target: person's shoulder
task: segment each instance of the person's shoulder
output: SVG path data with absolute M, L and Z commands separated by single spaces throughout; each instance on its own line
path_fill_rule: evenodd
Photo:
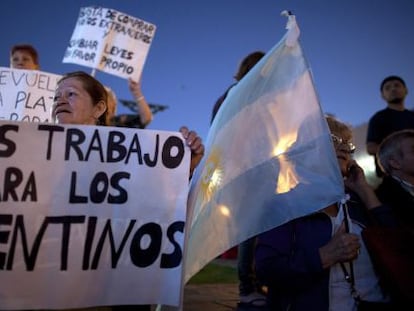
M 377 111 L 374 115 L 374 116 L 377 115 L 385 115 L 392 111 L 393 110 L 387 107 L 386 107 L 382 109 Z
M 409 114 L 414 115 L 414 110 L 408 109 L 407 108 L 403 111 L 407 114 Z
M 381 118 L 385 118 L 391 111 L 392 110 L 387 107 L 383 109 L 377 111 L 371 116 L 370 121 L 373 120 L 375 120 Z
M 227 87 L 227 88 L 223 94 L 217 99 L 214 106 L 213 107 L 211 119 L 211 123 L 212 123 L 218 111 L 225 99 L 226 99 L 229 92 L 237 83 L 238 82 L 236 82 Z
M 238 82 L 237 81 L 228 86 L 223 95 L 221 96 L 225 98 L 225 96 L 226 98 L 229 92 L 233 87 L 237 85 Z
M 390 193 L 394 193 L 402 188 L 400 184 L 397 180 L 392 177 L 388 175 L 387 175 L 382 178 L 382 180 L 379 185 L 375 188 L 375 192 L 380 199 L 380 200 L 384 200 L 388 197 Z

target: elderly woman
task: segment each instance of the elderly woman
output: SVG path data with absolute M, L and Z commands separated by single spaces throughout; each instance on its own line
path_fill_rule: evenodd
M 350 310 L 356 310 L 360 300 L 374 304 L 374 310 L 392 310 L 388 302 L 389 300 L 380 287 L 379 280 L 374 270 L 372 262 L 361 236 L 362 229 L 373 219 L 384 225 L 395 225 L 390 208 L 381 204 L 371 186 L 367 183 L 363 170 L 352 157 L 355 147 L 352 143 L 352 131 L 347 125 L 332 117 L 327 117 L 328 123 L 340 170 L 344 178 L 345 191 L 351 196 L 346 207 L 337 203 L 327 207 L 321 207 L 320 211 L 294 220 L 259 235 L 256 253 L 256 265 L 258 278 L 269 288 L 268 299 L 270 310 Z
M 96 125 L 109 125 L 107 118 L 107 92 L 101 83 L 87 73 L 79 71 L 66 74 L 58 81 L 56 91 L 55 89 L 54 104 L 52 110 L 52 118 L 56 123 L 69 124 Z

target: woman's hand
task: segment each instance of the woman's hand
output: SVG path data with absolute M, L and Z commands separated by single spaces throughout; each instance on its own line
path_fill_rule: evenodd
M 358 256 L 360 247 L 361 247 L 359 236 L 355 234 L 346 232 L 344 222 L 341 225 L 328 243 L 324 246 L 319 249 L 319 251 L 323 268 L 328 268 L 333 265 L 339 262 L 345 262 L 353 260 Z
M 190 147 L 191 151 L 190 177 L 190 179 L 192 175 L 194 170 L 200 162 L 204 154 L 204 146 L 202 142 L 202 140 L 195 131 L 190 131 L 187 127 L 183 126 L 178 130 L 182 133 L 183 137 L 185 140 L 187 145 Z
M 348 167 L 348 173 L 346 177 L 345 175 L 344 182 L 345 186 L 349 189 L 357 193 L 367 208 L 370 209 L 377 207 L 381 204 L 373 189 L 366 179 L 363 169 L 359 166 L 355 160 L 351 160 Z

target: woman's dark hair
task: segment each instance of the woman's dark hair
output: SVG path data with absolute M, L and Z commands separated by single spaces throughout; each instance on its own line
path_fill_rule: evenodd
M 265 54 L 264 52 L 260 51 L 255 51 L 246 56 L 241 62 L 238 68 L 238 70 L 234 77 L 237 81 L 240 81 L 254 66 Z
M 57 82 L 58 85 L 63 81 L 69 78 L 75 78 L 79 80 L 82 84 L 87 93 L 92 97 L 93 105 L 97 105 L 100 101 L 104 101 L 106 107 L 108 107 L 108 103 L 107 92 L 104 86 L 96 79 L 90 75 L 85 72 L 81 71 L 77 71 L 73 72 L 67 73 Z M 108 113 L 108 109 L 106 109 L 104 113 L 99 117 L 98 121 L 98 125 L 110 125 L 110 122 Z
M 29 44 L 19 44 L 12 46 L 12 47 L 10 51 L 10 57 L 12 57 L 15 52 L 18 51 L 24 51 L 28 52 L 31 56 L 33 60 L 34 64 L 39 65 L 39 58 L 37 50 L 31 45 Z

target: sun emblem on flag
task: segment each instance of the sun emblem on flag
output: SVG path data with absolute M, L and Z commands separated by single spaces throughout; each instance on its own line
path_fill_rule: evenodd
M 221 153 L 218 148 L 214 148 L 209 154 L 204 167 L 200 181 L 201 192 L 203 197 L 203 201 L 206 202 L 210 201 L 213 196 L 219 187 L 222 181 L 222 177 L 224 172 L 222 162 L 223 161 Z

